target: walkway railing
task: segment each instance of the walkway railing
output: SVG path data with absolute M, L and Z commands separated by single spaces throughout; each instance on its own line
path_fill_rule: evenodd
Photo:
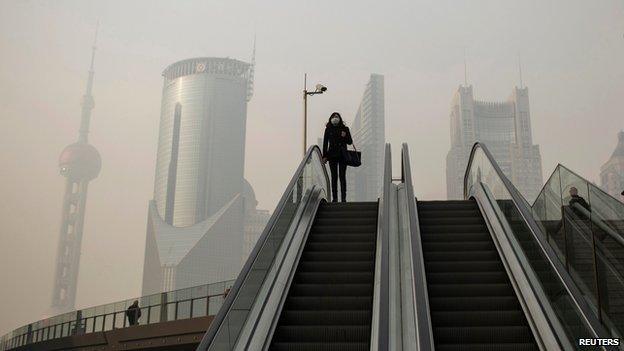
M 603 191 L 593 184 L 562 165 L 558 165 L 546 183 L 532 206 L 532 214 L 550 244 L 569 273 L 574 277 L 584 296 L 591 304 L 599 320 L 615 335 L 622 335 L 624 326 L 624 204 Z
M 137 325 L 143 325 L 216 315 L 235 280 L 221 282 L 150 295 L 116 302 L 71 312 L 38 321 L 21 327 L 3 336 L 0 340 L 0 350 L 6 350 L 34 343 L 71 336 L 107 331 L 123 328 L 130 327 L 126 311 L 135 300 L 139 301 L 139 305 L 141 313 Z

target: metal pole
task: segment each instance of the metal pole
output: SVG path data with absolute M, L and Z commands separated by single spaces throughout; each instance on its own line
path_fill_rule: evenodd
M 304 73 L 304 87 L 303 92 L 304 106 L 304 110 L 303 131 L 303 146 L 302 153 L 305 157 L 306 152 L 307 138 L 307 85 L 307 73 Z

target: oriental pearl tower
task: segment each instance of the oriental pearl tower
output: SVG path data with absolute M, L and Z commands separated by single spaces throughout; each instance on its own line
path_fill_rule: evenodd
M 94 107 L 94 100 L 92 94 L 97 33 L 96 29 L 86 90 L 82 99 L 81 120 L 78 141 L 67 146 L 62 152 L 59 158 L 60 174 L 66 178 L 66 185 L 63 199 L 59 241 L 51 309 L 50 314 L 59 314 L 74 310 L 82 240 L 88 186 L 89 182 L 98 176 L 101 168 L 101 158 L 97 149 L 88 143 L 88 136 L 91 112 Z

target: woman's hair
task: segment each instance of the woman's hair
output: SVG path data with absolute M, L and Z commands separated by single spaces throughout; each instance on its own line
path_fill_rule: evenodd
M 328 127 L 332 127 L 331 121 L 332 117 L 337 116 L 340 120 L 339 124 L 336 126 L 345 126 L 344 122 L 339 112 L 333 112 L 330 116 L 327 123 L 326 124 L 326 128 Z

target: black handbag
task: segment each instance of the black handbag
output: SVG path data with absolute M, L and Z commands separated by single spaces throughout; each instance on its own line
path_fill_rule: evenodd
M 356 149 L 355 145 L 353 145 L 354 150 L 342 149 L 344 162 L 348 166 L 354 167 L 358 167 L 361 166 L 361 152 Z

